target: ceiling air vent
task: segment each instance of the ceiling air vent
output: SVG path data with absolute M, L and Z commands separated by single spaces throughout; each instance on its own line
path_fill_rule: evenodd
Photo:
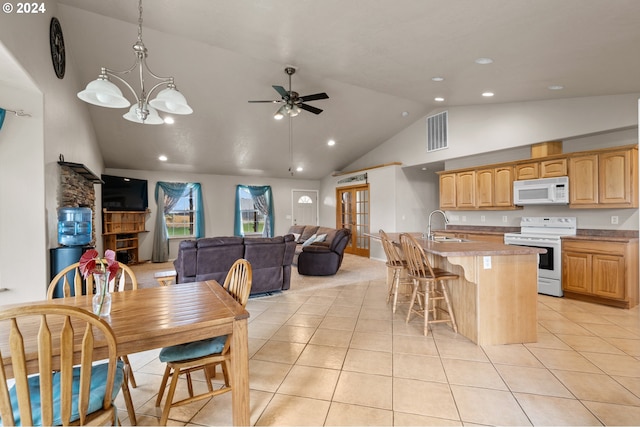
M 439 150 L 448 148 L 447 136 L 448 134 L 448 111 L 443 112 L 432 116 L 427 116 L 427 152 Z

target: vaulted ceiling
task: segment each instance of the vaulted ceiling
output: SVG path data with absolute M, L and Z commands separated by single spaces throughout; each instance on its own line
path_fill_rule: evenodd
M 143 39 L 149 52 L 147 61 L 154 74 L 173 77 L 195 113 L 176 117 L 174 125 L 139 125 L 121 118 L 126 111 L 87 106 L 108 168 L 164 170 L 199 173 L 290 177 L 289 166 L 304 168 L 295 178 L 316 180 L 341 169 L 431 111 L 449 106 L 474 105 L 640 92 L 640 2 L 631 0 L 289 0 L 146 0 L 143 5 Z M 131 0 L 59 0 L 58 15 L 63 29 L 68 58 L 79 71 L 78 91 L 98 76 L 101 66 L 123 71 L 134 63 L 133 44 L 137 40 L 138 2 Z M 285 66 L 297 67 L 291 86 L 302 95 L 326 92 L 330 99 L 308 102 L 324 110 L 319 116 L 305 111 L 290 120 L 273 120 L 278 104 L 251 104 L 246 101 L 279 99 L 271 85 L 288 86 Z M 482 57 L 492 58 L 493 63 L 481 66 L 474 61 Z M 480 95 L 487 90 L 496 93 L 490 99 Z M 169 158 L 165 163 L 157 160 L 161 153 Z M 564 86 L 562 90 L 549 90 L 554 85 Z M 331 138 L 336 141 L 335 147 L 326 145 Z M 135 76 L 127 78 L 136 87 Z M 290 158 L 290 129 L 293 150 Z

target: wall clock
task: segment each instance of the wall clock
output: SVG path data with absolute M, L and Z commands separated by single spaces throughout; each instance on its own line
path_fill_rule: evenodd
M 50 47 L 53 66 L 56 76 L 60 79 L 64 78 L 66 61 L 65 54 L 65 49 L 63 35 L 60 23 L 56 17 L 52 17 L 50 25 Z

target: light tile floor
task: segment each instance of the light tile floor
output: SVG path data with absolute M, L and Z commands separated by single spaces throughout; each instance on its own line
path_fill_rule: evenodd
M 401 305 L 394 316 L 386 300 L 385 269 L 382 262 L 347 255 L 340 273 L 333 277 L 310 278 L 294 274 L 291 291 L 249 300 L 250 393 L 251 421 L 253 425 L 337 426 L 346 425 L 640 425 L 640 310 L 624 310 L 559 298 L 538 295 L 539 338 L 537 343 L 479 347 L 442 324 L 433 327 L 428 337 L 421 335 L 421 319 L 415 318 L 405 325 L 406 309 Z M 138 385 L 132 392 L 139 425 L 154 425 L 158 422 L 155 400 L 164 368 L 154 351 L 130 356 Z M 231 394 L 227 394 L 171 410 L 169 425 L 231 425 Z M 124 426 L 129 420 L 120 395 L 116 403 Z M 178 393 L 186 395 L 186 386 L 180 384 Z M 206 387 L 201 380 L 195 386 Z

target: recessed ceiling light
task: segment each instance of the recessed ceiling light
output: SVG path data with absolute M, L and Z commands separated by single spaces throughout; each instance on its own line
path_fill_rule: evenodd
M 164 123 L 169 124 L 173 124 L 175 121 L 173 117 L 168 117 L 168 116 L 164 118 Z
M 474 62 L 481 65 L 485 65 L 493 63 L 493 60 L 490 58 L 484 57 L 480 57 L 482 58 L 477 58 Z
M 434 78 L 433 76 L 431 80 L 435 82 L 440 82 L 445 80 L 444 78 L 439 76 L 435 76 Z
M 163 155 L 160 155 L 158 158 L 158 160 L 163 161 L 163 162 L 168 160 L 167 156 Z
M 404 111 L 401 113 L 402 117 L 407 117 L 409 116 L 409 112 L 405 111 Z
M 433 99 L 438 102 L 443 102 L 445 99 L 442 97 L 437 97 Z
M 494 95 L 494 93 L 492 92 L 483 92 L 482 95 L 484 97 L 493 97 Z
M 299 166 L 299 167 L 296 168 L 297 173 L 298 172 L 302 172 L 303 170 L 303 168 Z
M 426 167 L 422 167 L 421 169 L 422 171 L 426 171 L 429 169 Z
M 564 89 L 564 86 L 560 85 L 551 85 L 547 87 L 549 88 L 547 89 L 552 90 L 560 90 Z
M 327 145 L 332 146 L 334 146 L 336 143 L 336 141 L 332 139 L 328 141 L 327 144 Z

